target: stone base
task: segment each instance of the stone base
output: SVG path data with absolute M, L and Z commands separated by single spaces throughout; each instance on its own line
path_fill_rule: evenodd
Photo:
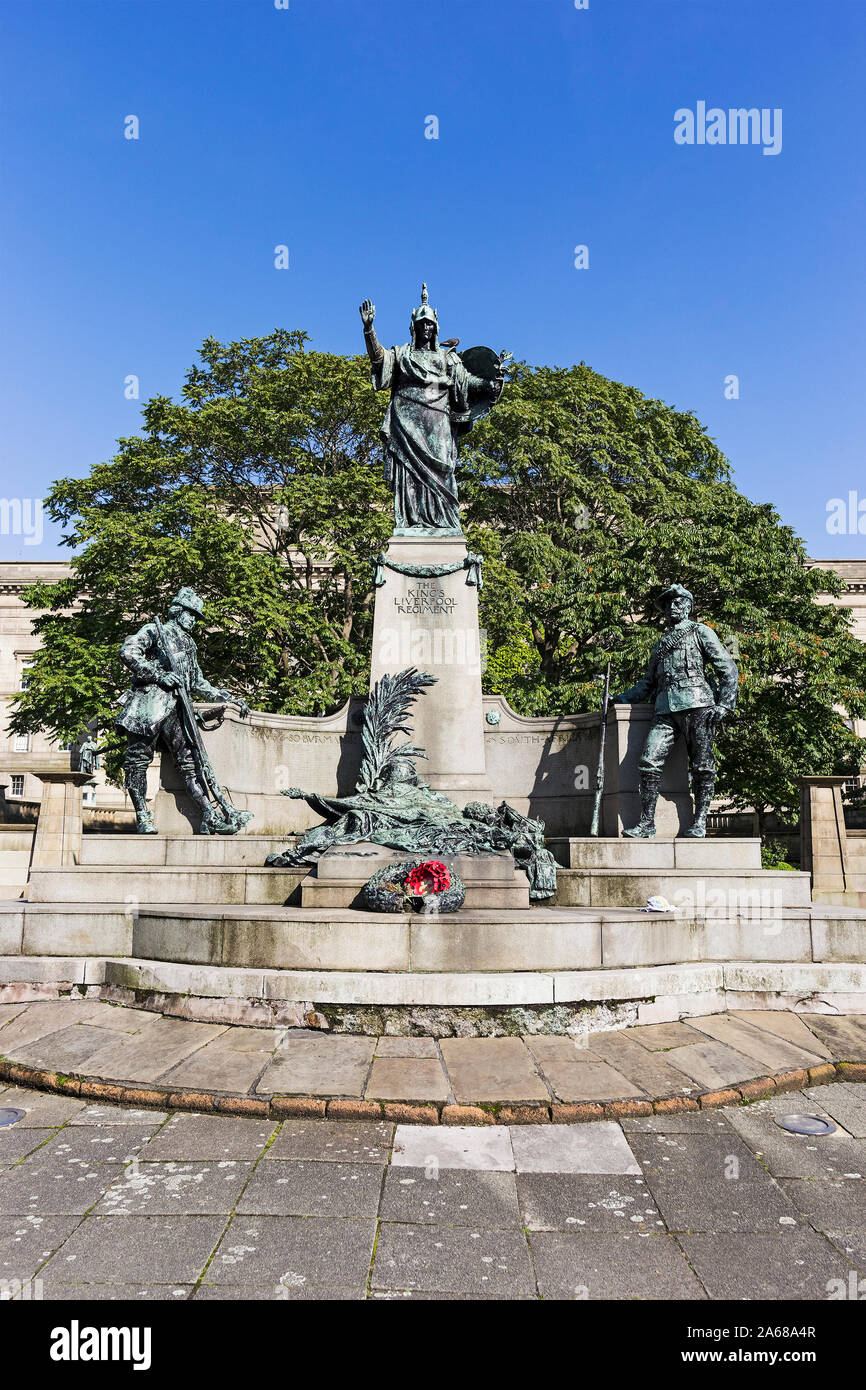
M 500 1036 L 514 1033 L 557 1033 L 668 1022 L 733 1010 L 790 1010 L 801 1014 L 866 1014 L 866 966 L 781 963 L 696 964 L 524 976 L 515 973 L 407 976 L 335 973 L 326 979 L 310 972 L 244 971 L 116 957 L 17 957 L 4 960 L 0 1004 L 63 997 L 103 999 L 190 1020 L 260 1027 L 328 1028 L 337 1032 L 479 1036 Z
M 365 842 L 337 847 L 324 854 L 301 884 L 301 907 L 335 908 L 356 906 L 362 888 L 372 875 L 385 865 L 416 857 L 405 851 L 399 851 Z M 434 851 L 424 852 L 426 858 L 443 860 L 463 881 L 467 888 L 465 909 L 529 909 L 529 890 L 526 875 L 515 868 L 512 854 L 496 853 L 481 855 L 440 855 Z

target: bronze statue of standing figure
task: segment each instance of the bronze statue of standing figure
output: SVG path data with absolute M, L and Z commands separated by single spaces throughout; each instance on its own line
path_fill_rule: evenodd
M 655 712 L 639 764 L 641 812 L 639 823 L 623 833 L 632 838 L 653 838 L 656 832 L 655 814 L 663 768 L 669 754 L 679 737 L 686 739 L 695 805 L 694 821 L 685 836 L 702 839 L 706 834 L 706 818 L 715 788 L 714 739 L 720 723 L 735 707 L 738 682 L 737 665 L 711 627 L 692 620 L 693 595 L 680 584 L 673 584 L 656 601 L 656 607 L 665 614 L 668 630 L 652 650 L 646 676 L 633 687 L 614 698 L 614 703 L 654 702 Z
M 252 818 L 252 813 L 233 807 L 215 777 L 199 732 L 203 718 L 192 709 L 192 697 L 236 706 L 244 718 L 251 712 L 243 699 L 208 683 L 199 666 L 196 644 L 191 634 L 205 607 L 202 600 L 190 587 L 182 588 L 171 602 L 165 626 L 157 616 L 124 642 L 119 655 L 132 676 L 132 688 L 126 695 L 115 725 L 128 737 L 124 763 L 125 783 L 136 813 L 136 829 L 141 835 L 158 833 L 147 804 L 147 771 L 158 745 L 170 753 L 181 775 L 200 816 L 199 834 L 237 834 Z
M 371 365 L 372 384 L 376 390 L 390 390 L 391 398 L 382 428 L 385 481 L 393 487 L 395 502 L 395 534 L 461 534 L 455 471 L 458 438 L 498 401 L 504 380 L 502 366 L 509 354 L 497 354 L 488 348 L 476 347 L 457 354 L 458 339 L 449 340 L 440 347 L 437 313 L 429 304 L 426 284 L 422 285 L 422 303 L 411 313 L 410 343 L 386 349 L 379 343 L 374 327 L 375 305 L 367 299 L 360 306 L 366 349 Z

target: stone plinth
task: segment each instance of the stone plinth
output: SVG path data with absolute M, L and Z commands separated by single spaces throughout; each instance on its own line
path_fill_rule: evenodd
M 70 866 L 80 863 L 82 832 L 82 803 L 81 788 L 93 780 L 92 774 L 70 771 L 67 761 L 31 766 L 30 770 L 44 785 L 34 841 L 31 865 L 33 869 Z
M 801 865 L 812 874 L 812 898 L 817 902 L 858 905 L 861 898 L 850 859 L 841 790 L 848 778 L 840 776 L 812 776 L 798 779 L 801 790 Z
M 376 589 L 371 674 L 371 686 L 383 676 L 414 667 L 433 675 L 438 683 L 416 701 L 412 714 L 412 742 L 424 748 L 428 759 L 418 766 L 423 779 L 461 805 L 472 799 L 490 800 L 492 793 L 486 765 L 482 697 L 477 585 L 466 582 L 471 572 L 462 566 L 468 551 L 464 537 L 435 537 L 393 536 L 388 545 L 386 561 L 405 566 L 460 565 L 456 573 L 423 579 L 384 567 L 384 584 Z
M 466 909 L 481 908 L 492 910 L 530 908 L 528 882 L 524 873 L 517 869 L 511 853 L 465 854 L 452 855 L 423 850 L 418 856 L 402 850 L 396 850 L 365 842 L 337 847 L 324 854 L 301 885 L 301 905 L 305 908 L 336 908 L 354 906 L 362 888 L 373 874 L 386 865 L 417 857 L 441 860 L 466 884 Z

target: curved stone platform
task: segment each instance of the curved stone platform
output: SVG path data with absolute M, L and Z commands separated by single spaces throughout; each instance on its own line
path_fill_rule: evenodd
M 568 1122 L 718 1108 L 833 1080 L 866 1081 L 866 1017 L 768 1011 L 749 1015 L 738 1012 L 673 1023 L 558 1037 L 532 1035 L 505 1038 L 359 1037 L 289 1029 L 258 1030 L 183 1022 L 92 1001 L 69 1000 L 0 1006 L 0 1081 L 121 1104 L 272 1117 L 305 1116 L 460 1124 Z

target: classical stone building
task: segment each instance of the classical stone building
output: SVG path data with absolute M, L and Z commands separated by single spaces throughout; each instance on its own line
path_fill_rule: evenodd
M 58 751 L 44 735 L 14 736 L 6 730 L 10 699 L 21 687 L 22 675 L 39 642 L 32 628 L 33 615 L 23 602 L 24 589 L 38 580 L 55 582 L 69 573 L 69 567 L 61 562 L 0 562 L 0 787 L 5 786 L 8 801 L 35 805 L 41 799 L 41 784 L 30 770 L 38 761 Z M 854 611 L 857 635 L 866 642 L 866 560 L 831 560 L 815 559 L 812 565 L 835 570 L 845 581 L 846 587 L 843 602 Z M 103 772 L 99 769 L 83 792 L 85 804 L 92 807 L 95 815 L 128 809 L 128 802 L 123 792 L 107 783 Z M 156 791 L 158 774 L 156 760 L 151 770 L 152 790 Z M 866 721 L 857 721 L 857 732 L 866 737 Z
M 866 643 L 866 560 L 830 560 L 816 559 L 811 562 L 814 567 L 834 570 L 845 582 L 846 588 L 842 602 L 852 610 L 855 623 L 855 634 Z M 853 721 L 854 729 L 862 737 L 866 737 L 866 720 Z M 825 602 L 832 601 L 826 598 Z
M 0 731 L 0 787 L 5 787 L 5 797 L 26 813 L 41 800 L 42 784 L 30 769 L 46 758 L 59 752 L 43 733 L 16 737 L 7 728 L 11 697 L 21 689 L 23 672 L 38 646 L 39 639 L 33 630 L 33 612 L 23 602 L 24 590 L 35 582 L 56 582 L 69 574 L 69 566 L 61 562 L 0 562 Z M 126 809 L 128 802 L 123 791 L 108 784 L 102 771 L 96 770 L 92 782 L 83 789 L 84 805 L 109 812 Z

